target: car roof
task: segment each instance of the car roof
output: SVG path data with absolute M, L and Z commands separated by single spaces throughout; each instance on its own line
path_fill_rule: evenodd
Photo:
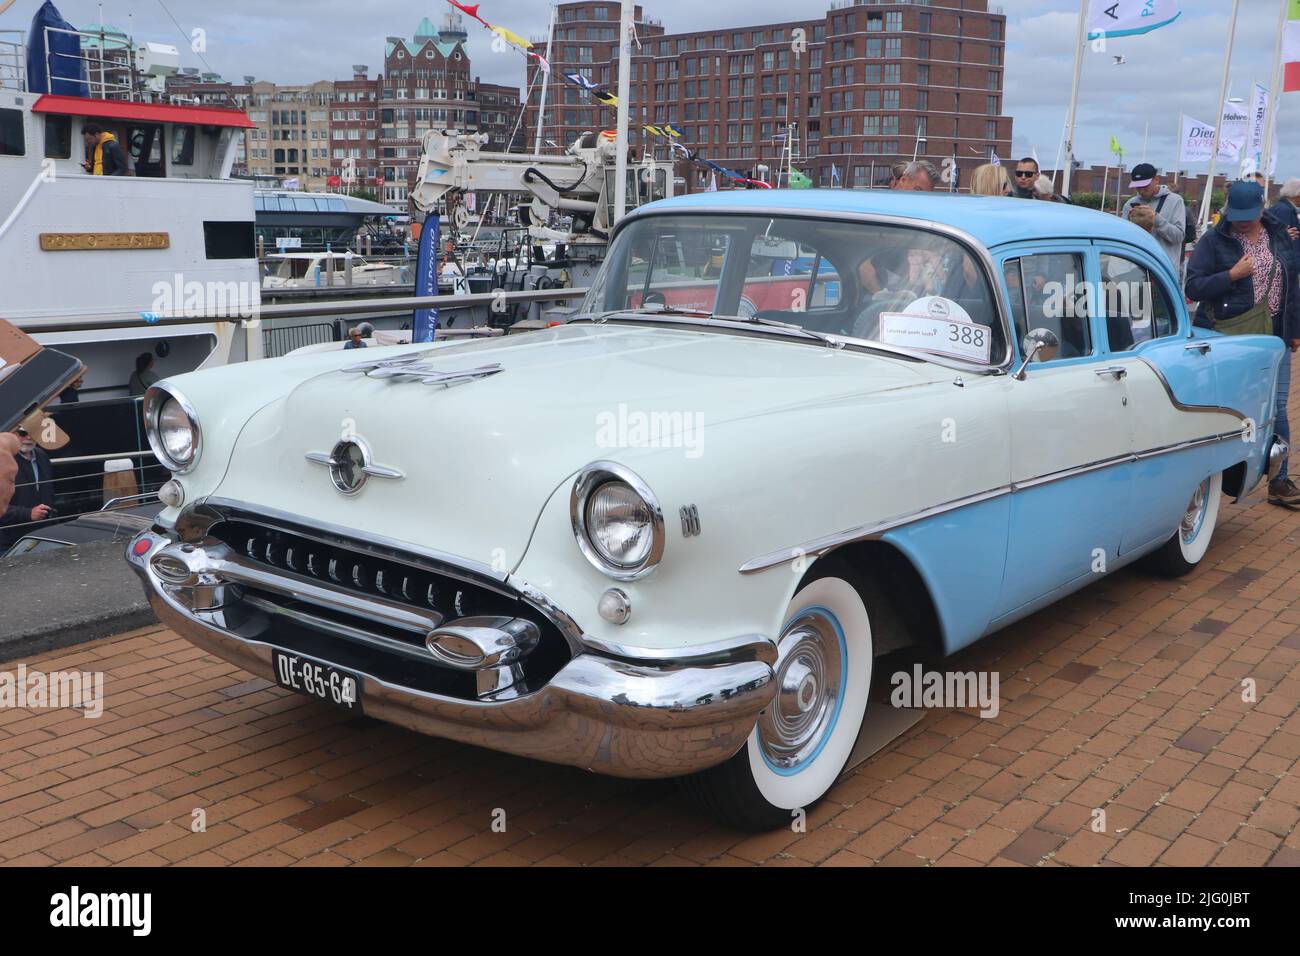
M 1165 254 L 1149 233 L 1117 216 L 1072 204 L 942 192 L 919 192 L 878 189 L 757 189 L 702 192 L 656 201 L 641 207 L 633 215 L 680 210 L 707 209 L 779 211 L 801 214 L 824 212 L 871 214 L 914 218 L 949 225 L 964 231 L 988 247 L 1027 240 L 1071 238 L 1108 239 L 1142 247 L 1161 261 Z

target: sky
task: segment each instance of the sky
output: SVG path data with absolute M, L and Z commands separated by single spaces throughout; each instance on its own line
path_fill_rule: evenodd
M 412 4 L 386 0 L 112 0 L 60 0 L 58 9 L 79 28 L 103 19 L 141 40 L 172 43 L 182 48 L 182 64 L 213 70 L 236 82 L 245 74 L 283 84 L 349 78 L 352 64 L 366 64 L 379 73 L 385 37 L 412 34 L 423 15 L 438 23 L 451 6 L 442 0 Z M 1163 170 L 1175 168 L 1180 111 L 1214 124 L 1232 0 L 1182 0 L 1182 16 L 1173 24 L 1144 36 L 1109 40 L 1106 52 L 1085 52 L 1079 105 L 1076 156 L 1086 164 L 1113 162 L 1108 147 L 1112 134 L 1120 140 L 1128 166 L 1145 158 Z M 1004 112 L 1014 117 L 1014 156 L 1034 150 L 1046 167 L 1055 161 L 1068 105 L 1079 0 L 991 0 L 1008 18 Z M 641 0 L 646 17 L 661 21 L 669 32 L 761 25 L 790 18 L 790 0 L 722 0 L 701 8 L 697 0 Z M 1281 0 L 1241 0 L 1229 85 L 1230 96 L 1248 98 L 1254 82 L 1268 83 Z M 470 21 L 469 55 L 475 72 L 488 82 L 520 84 L 523 76 L 523 55 L 515 51 L 493 52 L 486 29 Z M 481 16 L 527 37 L 544 36 L 551 8 L 542 0 L 481 0 Z M 1281 99 L 1279 176 L 1300 175 L 1300 99 L 1300 92 Z M 0 31 L 27 28 L 40 0 L 0 0 Z M 188 47 L 192 30 L 204 30 L 207 47 L 201 58 Z M 1193 173 L 1206 171 L 1206 163 L 1184 165 Z

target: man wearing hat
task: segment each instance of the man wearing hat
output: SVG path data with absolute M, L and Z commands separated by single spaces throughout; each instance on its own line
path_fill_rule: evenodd
M 1134 166 L 1131 175 L 1130 189 L 1136 193 L 1125 204 L 1121 214 L 1122 218 L 1128 219 L 1130 210 L 1136 205 L 1151 205 L 1156 214 L 1156 222 L 1153 234 L 1172 262 L 1176 273 L 1181 276 L 1186 226 L 1184 199 L 1163 185 L 1155 167 L 1147 162 Z
M 1300 258 L 1285 226 L 1264 209 L 1265 191 L 1255 182 L 1244 180 L 1230 184 L 1221 220 L 1198 241 L 1187 268 L 1186 295 L 1198 303 L 1194 324 L 1210 328 L 1236 317 L 1247 324 L 1250 320 L 1246 313 L 1265 308 L 1271 318 L 1272 332 L 1288 344 L 1279 371 L 1275 402 L 1275 432 L 1290 443 L 1287 403 L 1291 372 L 1291 353 L 1300 348 Z M 1289 477 L 1285 459 L 1277 476 L 1268 486 L 1269 502 L 1300 509 L 1300 488 Z
M 12 457 L 17 466 L 15 488 L 11 500 L 0 517 L 0 555 L 37 524 L 53 517 L 54 492 L 52 463 L 48 454 L 38 441 L 55 448 L 67 443 L 67 437 L 53 421 L 39 411 L 30 416 L 13 430 L 19 445 L 17 454 Z

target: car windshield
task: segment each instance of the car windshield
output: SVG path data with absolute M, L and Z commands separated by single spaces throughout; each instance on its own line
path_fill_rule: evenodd
M 1006 358 L 1007 344 L 988 280 L 972 254 L 954 239 L 914 227 L 787 216 L 680 214 L 644 216 L 622 228 L 583 304 L 582 314 L 606 316 L 621 312 L 684 314 L 706 325 L 711 317 L 770 321 L 760 327 L 774 330 L 778 321 L 810 331 L 983 365 L 1000 365 Z

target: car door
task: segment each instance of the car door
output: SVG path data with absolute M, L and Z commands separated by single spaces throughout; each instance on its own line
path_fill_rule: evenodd
M 1198 413 L 1192 405 L 1216 405 L 1217 365 L 1212 340 L 1186 338 L 1190 323 L 1176 285 L 1162 263 L 1143 250 L 1119 243 L 1098 242 L 1097 253 L 1101 281 L 1097 307 L 1101 311 L 1106 365 L 1125 368 L 1134 443 L 1133 481 L 1119 549 L 1120 556 L 1127 556 L 1168 538 L 1180 520 L 1192 491 L 1205 475 L 1196 461 L 1197 449 L 1178 450 L 1183 443 L 1196 441 L 1221 428 L 1217 412 Z
M 1011 499 L 1007 561 L 995 628 L 1015 619 L 1109 570 L 1117 556 L 1130 495 L 1132 438 L 1126 371 L 1106 353 L 1095 297 L 1087 291 L 1095 286 L 1097 259 L 1089 242 L 1041 243 L 1008 249 L 999 257 L 1014 320 L 1018 352 L 1027 330 L 1049 328 L 1062 343 L 1058 355 L 1029 364 L 1022 379 L 1009 377 L 1004 381 L 1010 427 Z

